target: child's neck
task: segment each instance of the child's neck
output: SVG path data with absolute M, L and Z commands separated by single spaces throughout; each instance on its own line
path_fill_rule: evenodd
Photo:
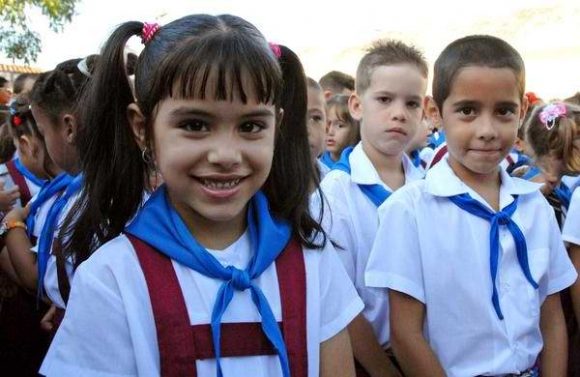
M 405 184 L 405 173 L 402 162 L 402 156 L 403 152 L 395 155 L 386 155 L 363 142 L 362 145 L 363 150 L 371 162 L 373 166 L 379 175 L 380 179 L 392 190 L 396 190 Z
M 223 221 L 217 221 L 209 220 L 193 210 L 189 207 L 182 209 L 183 203 L 177 204 L 172 201 L 174 207 L 180 215 L 188 228 L 199 244 L 208 249 L 217 250 L 223 250 L 239 239 L 246 229 L 246 214 L 247 206 L 240 214 L 229 220 Z
M 478 174 L 468 170 L 462 165 L 449 157 L 448 161 L 451 168 L 461 181 L 477 193 L 496 211 L 500 210 L 500 205 L 499 200 L 500 195 L 501 177 L 499 171 L 499 167 L 493 172 L 486 174 Z
M 339 152 L 330 152 L 331 159 L 336 162 L 340 159 L 341 155 L 341 153 Z

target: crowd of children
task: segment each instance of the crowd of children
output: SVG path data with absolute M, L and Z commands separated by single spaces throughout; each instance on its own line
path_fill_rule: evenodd
M 40 76 L 18 77 L 2 108 L 0 184 L 0 366 L 3 375 L 26 376 L 293 376 L 451 376 L 580 376 L 580 282 L 580 190 L 580 95 L 545 102 L 526 90 L 524 61 L 512 45 L 491 35 L 466 36 L 449 44 L 435 60 L 431 95 L 427 94 L 430 66 L 419 49 L 396 40 L 377 40 L 365 51 L 354 78 L 334 70 L 317 81 L 306 76 L 299 57 L 287 46 L 270 43 L 250 22 L 236 16 L 195 14 L 164 25 L 128 21 L 114 30 L 99 55 L 65 61 Z M 139 36 L 145 46 L 139 56 L 125 54 L 128 39 Z

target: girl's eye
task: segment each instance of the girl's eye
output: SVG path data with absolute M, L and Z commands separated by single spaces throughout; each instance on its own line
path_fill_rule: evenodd
M 311 115 L 309 119 L 310 122 L 318 123 L 322 122 L 323 119 L 322 116 L 318 115 Z
M 254 122 L 248 122 L 241 124 L 239 128 L 241 132 L 246 133 L 257 133 L 264 129 L 265 127 L 261 124 Z
M 194 132 L 199 132 L 208 131 L 208 126 L 207 122 L 197 119 L 193 119 L 195 120 L 189 120 L 184 122 L 179 126 L 182 128 L 187 131 Z

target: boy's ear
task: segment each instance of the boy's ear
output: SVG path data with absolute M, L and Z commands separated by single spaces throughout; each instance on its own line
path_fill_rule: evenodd
M 128 120 L 136 141 L 141 150 L 145 149 L 147 146 L 146 138 L 145 134 L 146 120 L 139 107 L 136 103 L 131 103 L 127 108 L 127 116 Z
M 324 99 L 327 101 L 333 96 L 333 92 L 329 90 L 324 90 L 323 95 L 324 95 Z
M 65 140 L 70 144 L 74 144 L 75 139 L 77 134 L 78 124 L 75 116 L 71 114 L 64 114 L 63 119 L 64 128 L 65 136 Z
M 348 104 L 350 115 L 351 113 L 352 118 L 360 122 L 362 119 L 362 115 L 363 111 L 361 99 L 355 91 L 349 98 Z
M 524 95 L 522 99 L 522 103 L 520 115 L 520 122 L 523 122 L 523 118 L 524 119 L 528 109 L 529 105 L 529 101 L 528 97 Z
M 441 128 L 441 119 L 442 119 L 440 111 L 434 100 L 431 96 L 426 96 L 424 99 L 424 112 L 426 117 L 430 120 L 432 125 L 437 129 Z

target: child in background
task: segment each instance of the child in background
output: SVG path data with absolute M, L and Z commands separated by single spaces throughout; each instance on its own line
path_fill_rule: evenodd
M 425 118 L 420 124 L 415 135 L 411 140 L 406 149 L 406 152 L 412 161 L 414 166 L 424 174 L 426 171 L 429 164 L 433 157 L 434 151 L 428 146 L 429 138 L 431 131 L 429 127 L 429 121 Z
M 447 137 L 448 156 L 428 172 L 425 180 L 408 185 L 394 194 L 380 210 L 381 223 L 366 271 L 366 282 L 369 286 L 389 288 L 392 342 L 395 353 L 408 376 L 450 377 L 487 375 L 566 376 L 566 330 L 559 293 L 575 281 L 577 274 L 568 257 L 552 210 L 534 183 L 510 177 L 499 165 L 513 145 L 519 125 L 526 112 L 524 63 L 517 51 L 503 40 L 489 36 L 469 36 L 455 41 L 445 48 L 435 63 L 433 91 Z M 437 219 L 438 227 L 454 233 L 433 230 L 433 219 Z
M 342 151 L 346 148 L 356 145 L 360 140 L 359 122 L 352 117 L 349 110 L 348 105 L 349 96 L 345 95 L 335 95 L 326 102 L 327 114 L 326 139 L 325 137 L 326 149 L 320 159 L 328 168 L 332 169 L 334 165 L 340 158 Z
M 97 182 L 87 174 L 87 185 L 103 185 L 103 204 L 117 194 L 129 209 L 140 205 L 149 168 L 156 167 L 166 182 L 154 192 L 122 235 L 100 247 L 76 271 L 65 316 L 40 371 L 46 376 L 207 376 L 244 374 L 254 376 L 349 376 L 353 374 L 352 356 L 346 326 L 363 307 L 319 225 L 311 218 L 308 207 L 314 174 L 306 136 L 305 78 L 301 69 L 284 64 L 284 48 L 269 45 L 254 26 L 236 16 L 191 15 L 164 25 L 130 22 L 120 25 L 105 44 L 97 70 L 82 106 L 92 110 L 93 118 L 84 126 L 104 128 L 94 146 L 115 142 L 115 136 L 130 141 L 131 130 L 135 140 L 115 152 L 116 165 L 104 172 L 105 180 Z M 123 52 L 128 39 L 140 34 L 145 45 L 136 63 L 134 100 L 125 71 Z M 105 190 L 111 182 L 124 191 L 120 193 Z M 135 151 L 140 148 L 143 162 Z
M 355 81 L 353 77 L 349 75 L 342 72 L 336 71 L 331 71 L 326 74 L 320 78 L 319 83 L 322 88 L 324 92 L 324 98 L 327 100 L 331 98 L 332 96 L 340 94 L 350 96 L 355 88 Z
M 329 205 L 330 220 L 329 231 L 331 239 L 341 248 L 338 252 L 349 275 L 365 304 L 363 314 L 358 316 L 349 327 L 355 357 L 358 363 L 357 374 L 376 376 L 397 374 L 385 352 L 389 346 L 388 305 L 385 289 L 367 288 L 364 282 L 364 270 L 378 227 L 377 208 L 396 190 L 405 184 L 423 177 L 422 173 L 413 166 L 412 162 L 405 153 L 405 149 L 417 131 L 423 116 L 423 102 L 427 85 L 428 68 L 423 56 L 418 50 L 399 41 L 376 41 L 358 64 L 355 93 L 350 98 L 349 106 L 352 117 L 360 122 L 361 142 L 354 147 L 345 149 L 340 160 L 326 177 L 321 186 Z
M 538 164 L 559 182 L 564 175 L 577 176 L 580 172 L 580 115 L 580 106 L 561 102 L 554 102 L 537 107 L 526 124 L 528 141 L 533 148 Z M 569 376 L 580 376 L 580 333 L 577 328 L 580 320 L 580 284 L 577 280 L 563 298 L 564 305 L 570 338 L 569 371 Z M 580 234 L 579 230 L 580 216 L 580 190 L 569 190 L 569 204 L 562 230 L 562 237 L 567 243 L 570 257 L 576 269 L 580 270 Z
M 318 174 L 317 182 L 320 182 L 331 169 L 318 157 L 324 153 L 326 118 L 326 106 L 322 90 L 319 84 L 311 78 L 307 78 L 307 118 L 308 140 L 310 148 L 312 160 Z

